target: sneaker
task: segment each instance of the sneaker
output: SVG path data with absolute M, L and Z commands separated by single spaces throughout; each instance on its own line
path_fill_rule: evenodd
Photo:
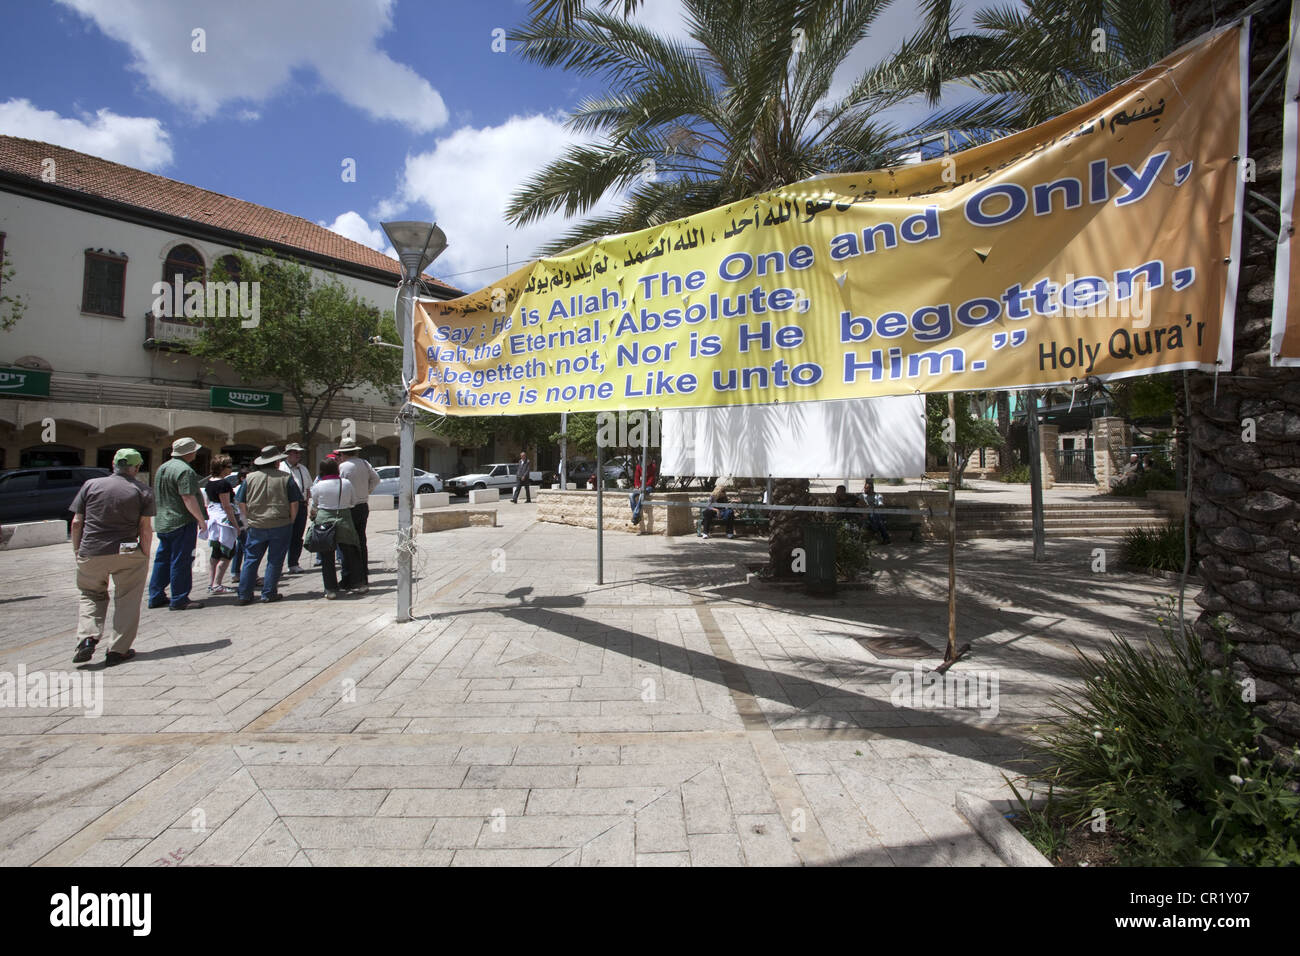
M 335 590 L 330 590 L 325 592 L 325 599 L 330 600 L 336 600 L 338 597 L 338 592 Z
M 727 536 L 728 539 L 733 539 L 735 538 L 735 534 L 733 533 L 728 533 Z
M 710 537 L 709 534 L 701 532 L 700 537 L 704 539 L 708 539 Z
M 293 565 L 288 568 L 288 573 L 292 575 L 296 575 L 305 573 L 303 568 L 297 565 Z
M 353 590 L 353 593 L 359 595 L 363 595 L 367 594 L 369 589 L 368 586 L 363 584 Z
M 216 595 L 221 595 L 233 593 L 233 589 L 219 584 L 218 585 L 209 587 L 209 592 Z
M 87 638 L 81 641 L 77 646 L 73 659 L 73 663 L 85 663 L 92 659 L 97 643 L 97 639 Z
M 273 594 L 261 596 L 258 600 L 262 603 L 272 603 L 282 599 L 282 595 L 277 592 L 271 593 Z

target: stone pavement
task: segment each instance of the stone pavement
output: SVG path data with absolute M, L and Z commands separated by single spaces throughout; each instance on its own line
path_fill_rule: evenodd
M 9 865 L 892 865 L 999 865 L 997 858 L 953 807 L 957 789 L 1003 796 L 1003 773 L 1015 777 L 1027 727 L 1046 712 L 1052 690 L 1072 683 L 1073 642 L 1086 649 L 1149 630 L 1151 599 L 1175 588 L 1163 580 L 1117 572 L 1092 574 L 1093 548 L 1105 547 L 1110 568 L 1119 564 L 1114 542 L 1051 540 L 1046 565 L 1031 565 L 1023 542 L 971 541 L 959 545 L 959 640 L 976 648 L 951 671 L 970 680 L 967 706 L 927 707 L 921 693 L 894 706 L 895 676 L 910 690 L 914 664 L 937 665 L 946 635 L 946 553 L 941 544 L 901 545 L 881 551 L 873 587 L 823 599 L 746 582 L 747 566 L 764 561 L 766 541 L 605 535 L 605 585 L 594 585 L 594 531 L 537 523 L 533 506 L 502 500 L 499 528 L 470 527 L 419 537 L 417 621 L 394 624 L 394 513 L 371 516 L 372 591 L 365 597 L 324 602 L 319 573 L 286 579 L 281 603 L 240 608 L 230 596 L 196 612 L 144 611 L 135 660 L 113 668 L 71 665 L 77 604 L 70 544 L 0 554 L 0 670 L 103 676 L 102 716 L 86 716 L 85 706 L 0 708 L 0 864 Z

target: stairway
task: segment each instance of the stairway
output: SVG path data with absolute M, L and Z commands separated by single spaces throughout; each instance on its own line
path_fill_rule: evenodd
M 1135 527 L 1163 525 L 1171 517 L 1167 511 L 1144 500 L 1116 498 L 1074 503 L 1049 503 L 1044 505 L 1044 526 L 1046 537 L 1120 537 L 1127 531 Z M 958 502 L 958 537 L 962 539 L 981 538 L 1032 538 L 1032 513 L 1029 504 L 989 504 Z

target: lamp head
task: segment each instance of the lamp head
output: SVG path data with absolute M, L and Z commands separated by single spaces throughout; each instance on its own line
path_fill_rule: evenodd
M 401 261 L 406 279 L 413 279 L 421 274 L 427 266 L 443 252 L 447 246 L 446 236 L 436 224 L 417 221 L 397 221 L 380 224 Z

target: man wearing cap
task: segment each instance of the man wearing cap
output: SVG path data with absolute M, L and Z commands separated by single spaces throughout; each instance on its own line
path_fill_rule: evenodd
M 301 463 L 305 449 L 301 444 L 291 443 L 285 447 L 286 460 L 280 462 L 279 470 L 289 474 L 297 485 L 303 500 L 305 502 L 312 486 L 310 471 Z M 303 573 L 303 569 L 298 565 L 303 547 L 303 537 L 307 521 L 307 507 L 299 507 L 293 526 L 288 555 L 288 573 L 293 574 Z
M 171 611 L 203 608 L 203 602 L 188 600 L 192 582 L 192 563 L 200 521 L 206 526 L 207 516 L 199 502 L 199 477 L 189 464 L 202 447 L 192 438 L 181 438 L 174 441 L 171 459 L 157 470 L 154 483 L 156 518 L 154 525 L 158 540 L 152 575 L 149 584 L 149 608 L 158 608 L 169 604 Z M 170 602 L 166 592 L 170 585 L 171 591 Z
M 112 644 L 105 663 L 112 667 L 136 655 L 131 647 L 138 630 L 141 601 L 148 572 L 148 557 L 152 542 L 151 518 L 155 512 L 154 492 L 136 478 L 144 458 L 133 448 L 122 448 L 113 456 L 114 474 L 84 482 L 73 502 L 72 540 L 77 563 L 76 584 L 81 593 L 75 663 L 89 662 L 104 631 L 110 578 L 114 586 L 114 613 L 111 628 Z
M 253 603 L 253 590 L 263 554 L 267 554 L 267 563 L 260 600 L 264 604 L 279 600 L 281 596 L 276 589 L 290 542 L 298 512 L 303 508 L 303 495 L 291 475 L 278 469 L 277 465 L 287 457 L 274 444 L 264 448 L 236 495 L 236 501 L 248 527 L 243 566 L 240 570 L 238 589 L 240 606 Z
M 347 480 L 352 484 L 360 502 L 352 507 L 351 514 L 360 543 L 359 548 L 362 563 L 360 583 L 368 586 L 368 553 L 366 531 L 369 510 L 368 499 L 375 491 L 381 480 L 374 468 L 364 459 L 357 457 L 362 449 L 353 442 L 338 449 L 340 477 Z

